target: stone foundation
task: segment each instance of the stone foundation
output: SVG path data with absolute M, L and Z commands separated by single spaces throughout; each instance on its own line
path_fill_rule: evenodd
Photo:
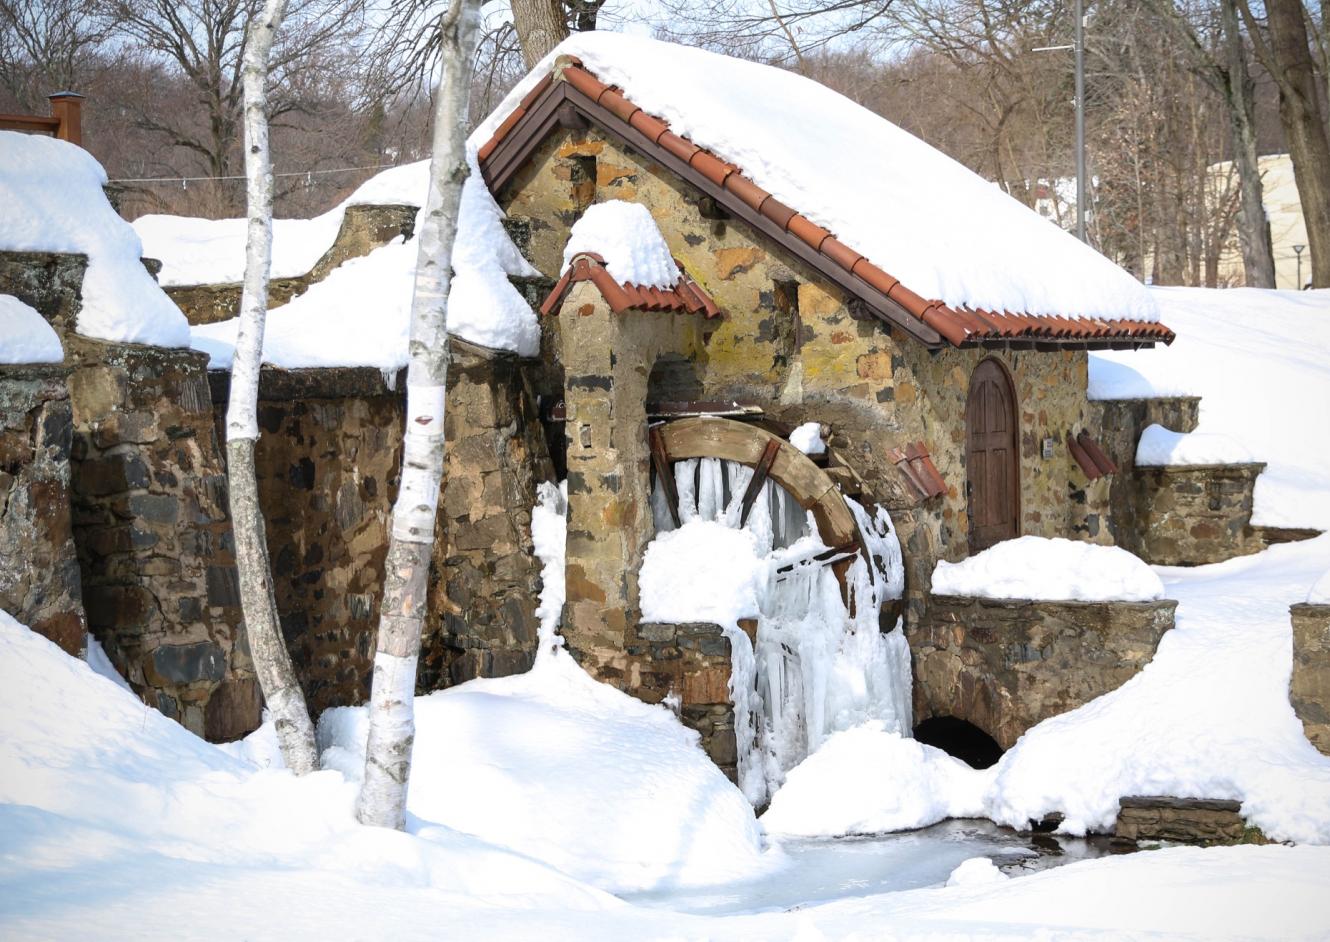
M 1140 545 L 1131 548 L 1143 559 L 1155 565 L 1201 565 L 1259 552 L 1265 547 L 1263 541 L 1250 527 L 1255 480 L 1265 466 L 1262 462 L 1245 464 L 1136 467 L 1133 473 L 1136 492 L 1136 535 Z
M 348 259 L 363 256 L 399 236 L 410 238 L 414 231 L 417 207 L 404 205 L 354 205 L 346 208 L 341 226 L 332 246 L 307 273 L 293 277 L 272 279 L 269 286 L 269 309 L 286 303 L 326 277 L 329 272 Z M 181 285 L 165 286 L 164 291 L 180 308 L 191 324 L 213 323 L 238 316 L 242 290 L 241 282 L 211 285 Z
M 1246 843 L 1265 843 L 1258 831 L 1249 828 L 1240 813 L 1241 803 L 1233 800 L 1211 799 L 1184 799 L 1168 797 L 1122 797 L 1114 832 L 1115 840 L 1132 842 L 1149 841 L 1163 841 L 1201 845 L 1228 845 Z
M 1290 689 L 1290 701 L 1305 730 L 1307 737 L 1323 754 L 1330 755 L 1330 604 L 1303 604 L 1294 604 L 1290 610 L 1293 632 L 1293 659 Z
M 65 368 L 58 366 L 0 366 L 0 608 L 76 657 L 85 650 L 87 633 L 77 556 L 73 540 L 69 499 L 72 426 Z
M 206 375 L 206 355 L 192 351 L 100 342 L 67 334 L 64 340 L 73 371 L 69 380 L 74 424 L 73 459 L 74 528 L 89 624 L 115 665 L 143 698 L 196 733 L 215 741 L 237 738 L 258 726 L 261 700 L 242 626 L 224 469 L 214 429 Z
M 1164 632 L 1172 627 L 1176 602 L 1083 602 L 980 599 L 967 597 L 931 596 L 922 620 L 907 630 L 914 666 L 914 710 L 916 723 L 932 717 L 950 716 L 967 721 L 993 737 L 1003 749 L 1010 748 L 1025 731 L 1045 719 L 1076 708 L 1120 686 L 1149 662 Z

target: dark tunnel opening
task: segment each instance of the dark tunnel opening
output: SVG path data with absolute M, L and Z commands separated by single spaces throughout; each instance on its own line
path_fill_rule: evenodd
M 997 742 L 980 728 L 966 721 L 951 716 L 930 718 L 920 723 L 914 730 L 914 736 L 919 742 L 936 747 L 978 769 L 989 768 L 1001 758 L 1003 751 Z

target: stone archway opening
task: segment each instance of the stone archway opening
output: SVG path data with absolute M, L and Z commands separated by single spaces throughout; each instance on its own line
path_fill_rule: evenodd
M 965 720 L 950 716 L 925 719 L 914 729 L 914 738 L 921 743 L 933 746 L 977 769 L 988 769 L 1000 759 L 1004 751 L 996 740 L 977 726 Z

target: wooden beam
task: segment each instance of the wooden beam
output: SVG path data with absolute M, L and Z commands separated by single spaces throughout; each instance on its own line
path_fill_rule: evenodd
M 742 499 L 741 514 L 739 524 L 741 528 L 745 525 L 754 503 L 768 477 L 770 471 L 780 447 L 779 441 L 773 438 L 766 445 L 759 461 L 754 469 L 752 477 Z
M 676 528 L 681 526 L 677 488 L 664 439 L 659 426 L 650 428 L 649 441 L 653 465 L 666 497 L 669 511 Z

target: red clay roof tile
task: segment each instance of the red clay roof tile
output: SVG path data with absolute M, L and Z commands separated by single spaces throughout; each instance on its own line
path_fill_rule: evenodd
M 568 84 L 594 101 L 666 152 L 685 162 L 712 183 L 722 187 L 793 236 L 889 298 L 954 345 L 1038 338 L 1072 341 L 1171 343 L 1174 335 L 1165 325 L 1150 322 L 989 311 L 951 307 L 940 301 L 924 299 L 817 224 L 780 202 L 745 176 L 738 167 L 669 130 L 665 122 L 642 111 L 617 89 L 606 85 L 585 69 L 576 57 L 560 58 L 557 67 Z M 533 88 L 477 154 L 483 163 L 494 151 L 496 146 L 550 88 L 553 76 L 547 76 Z M 705 311 L 707 318 L 720 313 L 711 299 L 689 280 L 685 289 L 674 288 L 675 301 L 662 302 Z M 589 265 L 592 280 L 613 283 L 600 265 Z M 566 290 L 566 274 L 550 297 Z M 623 296 L 623 289 L 615 285 L 611 291 Z
M 539 307 L 540 312 L 544 317 L 557 315 L 567 292 L 573 283 L 580 281 L 592 281 L 615 313 L 621 314 L 629 310 L 670 311 L 681 313 L 701 313 L 708 319 L 717 317 L 721 312 L 709 296 L 680 268 L 680 278 L 671 289 L 661 289 L 649 286 L 616 283 L 605 268 L 603 256 L 590 252 L 577 255 Z

